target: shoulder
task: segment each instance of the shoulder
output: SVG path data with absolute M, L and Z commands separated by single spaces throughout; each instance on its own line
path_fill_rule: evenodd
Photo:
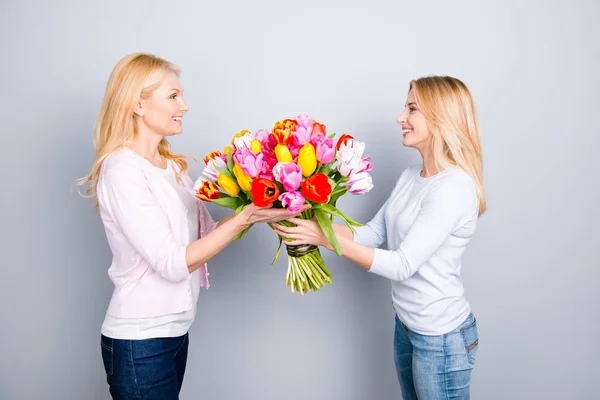
M 431 188 L 430 195 L 432 199 L 438 200 L 450 206 L 460 205 L 462 209 L 464 207 L 470 208 L 477 206 L 477 191 L 475 183 L 471 176 L 463 170 L 457 167 L 450 167 L 442 172 L 440 176 L 435 181 Z
M 121 148 L 112 152 L 104 161 L 101 168 L 99 180 L 99 186 L 110 185 L 121 185 L 142 184 L 146 179 L 146 175 L 143 163 L 133 151 L 127 148 Z
M 440 177 L 439 182 L 439 186 L 445 188 L 448 190 L 453 189 L 462 191 L 468 193 L 476 193 L 476 186 L 474 181 L 472 177 L 465 171 L 458 167 L 450 167 L 443 171 Z
M 127 148 L 121 148 L 114 151 L 106 157 L 102 165 L 101 173 L 105 175 L 136 174 L 143 174 L 143 166 L 138 157 L 133 151 Z

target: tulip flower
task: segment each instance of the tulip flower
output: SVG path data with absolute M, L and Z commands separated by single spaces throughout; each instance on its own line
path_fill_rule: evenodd
M 255 134 L 255 139 L 262 143 L 268 140 L 270 135 L 270 132 L 266 130 L 262 129 L 260 130 L 258 130 Z
M 326 126 L 323 124 L 313 121 L 313 131 L 312 129 L 313 135 L 320 133 L 324 136 L 326 136 Z
M 302 186 L 301 192 L 308 200 L 319 203 L 327 203 L 327 202 L 332 191 L 332 188 L 328 180 L 328 177 L 324 174 L 319 173 L 305 180 Z
M 295 145 L 301 147 L 306 143 L 310 141 L 312 134 L 313 126 L 313 122 L 311 118 L 306 115 L 300 115 L 296 117 L 297 126 L 296 126 L 293 140 Z
M 365 145 L 365 142 L 360 142 L 354 139 L 348 137 L 344 139 L 342 138 L 349 135 L 344 135 L 338 140 L 337 149 L 337 153 L 344 153 L 351 152 L 361 158 L 364 151 Z
M 278 162 L 290 162 L 294 159 L 293 158 L 289 150 L 286 145 L 280 144 L 278 144 L 274 149 Z
M 215 184 L 209 181 L 203 181 L 200 185 L 196 192 L 196 196 L 201 200 L 207 202 L 217 199 L 221 196 L 219 190 Z
M 348 182 L 348 191 L 353 194 L 360 195 L 368 192 L 373 188 L 372 179 L 371 175 L 366 172 L 361 172 L 354 175 Z
M 241 189 L 245 191 L 250 191 L 252 187 L 252 178 L 247 175 L 243 170 L 240 164 L 239 163 L 235 163 L 233 168 L 233 172 L 236 178 Z
M 288 208 L 291 213 L 295 213 L 301 210 L 305 202 L 305 197 L 299 192 L 292 191 L 294 192 L 286 192 L 280 195 L 279 198 L 283 206 Z
M 295 192 L 300 186 L 302 182 L 302 170 L 300 166 L 292 162 L 286 163 L 278 163 L 273 169 L 273 174 L 276 180 L 282 183 L 286 191 L 291 192 Z
M 204 159 L 206 166 L 201 174 L 213 182 L 216 182 L 220 173 L 217 168 L 227 169 L 227 165 L 221 156 L 221 153 L 217 151 L 218 152 L 213 152 L 208 154 Z
M 251 143 L 255 138 L 254 134 L 248 130 L 243 130 L 238 133 L 234 135 L 234 137 L 232 141 L 232 145 L 238 150 L 249 150 Z
M 260 141 L 255 139 L 251 141 L 250 146 L 250 150 L 255 154 L 257 154 L 261 152 L 262 150 L 262 146 Z
M 303 176 L 308 177 L 313 174 L 316 169 L 317 163 L 317 159 L 315 149 L 313 145 L 307 142 L 301 149 L 298 156 L 298 165 L 302 168 L 302 172 Z
M 337 160 L 338 164 L 337 168 L 340 174 L 345 177 L 350 177 L 357 173 L 365 168 L 365 165 L 360 157 L 356 156 L 352 151 L 343 152 L 339 151 L 337 155 Z
M 311 142 L 315 147 L 317 161 L 322 164 L 326 164 L 330 163 L 333 159 L 335 155 L 333 144 L 333 139 L 327 138 L 320 135 L 316 138 L 312 138 Z
M 249 150 L 238 151 L 234 156 L 234 162 L 239 163 L 245 174 L 252 178 L 257 177 L 262 170 L 263 166 L 263 160 L 264 156 L 263 153 L 255 154 Z
M 274 126 L 272 133 L 278 144 L 282 145 L 286 145 L 290 143 L 293 139 L 293 135 L 297 124 L 296 121 L 287 119 L 283 120 L 277 122 Z
M 357 172 L 359 173 L 364 172 L 368 172 L 372 171 L 371 161 L 371 157 L 370 156 L 362 159 L 363 166 L 364 167 Z
M 342 145 L 348 143 L 348 140 L 352 140 L 354 139 L 353 136 L 345 134 L 343 134 L 338 140 L 338 141 L 336 145 L 336 150 L 339 150 Z
M 205 156 L 203 160 L 204 160 L 205 164 L 208 164 L 210 161 L 215 159 L 216 158 L 221 156 L 221 154 L 219 151 L 215 151 L 210 153 L 206 156 Z
M 251 192 L 253 200 L 253 204 L 259 207 L 266 207 L 270 205 L 277 200 L 280 194 L 279 189 L 275 183 L 269 180 L 262 178 L 253 179 Z
M 220 174 L 218 177 L 217 184 L 228 194 L 233 197 L 237 196 L 240 190 L 240 188 L 235 181 L 234 181 L 225 174 Z

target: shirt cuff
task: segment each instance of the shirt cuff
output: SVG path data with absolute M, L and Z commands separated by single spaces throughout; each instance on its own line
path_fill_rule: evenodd
M 368 272 L 370 272 L 395 281 L 401 280 L 399 272 L 401 268 L 406 262 L 405 258 L 401 251 L 395 251 L 385 250 L 377 248 L 374 252 L 374 256 L 372 264 Z
M 174 258 L 173 270 L 171 272 L 173 276 L 173 281 L 183 281 L 189 277 L 189 270 L 187 264 L 186 258 L 186 254 L 187 246 L 182 246 L 177 252 Z

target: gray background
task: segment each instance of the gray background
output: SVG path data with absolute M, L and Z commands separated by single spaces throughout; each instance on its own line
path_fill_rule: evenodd
M 99 216 L 92 210 L 92 202 L 78 197 L 68 185 L 88 172 L 93 160 L 91 132 L 110 70 L 121 57 L 136 50 L 155 53 L 180 65 L 190 111 L 184 123 L 184 134 L 171 141 L 175 150 L 199 157 L 226 144 L 241 129 L 269 128 L 275 120 L 305 113 L 327 124 L 330 132 L 349 133 L 365 141 L 373 159 L 375 189 L 364 197 L 344 197 L 340 206 L 358 220 L 367 222 L 385 199 L 403 168 L 420 161 L 417 152 L 401 147 L 401 133 L 394 120 L 403 108 L 409 79 L 431 74 L 447 74 L 462 78 L 472 90 L 480 113 L 484 139 L 485 179 L 489 207 L 464 258 L 464 277 L 468 297 L 479 321 L 481 342 L 472 388 L 474 399 L 598 399 L 597 386 L 600 328 L 597 295 L 600 290 L 598 161 L 592 158 L 598 147 L 600 3 L 596 1 L 394 1 L 199 1 L 3 1 L 0 5 L 2 167 L 0 317 L 0 399 L 108 399 L 100 355 L 99 332 L 112 287 L 106 273 L 111 257 Z M 284 259 L 270 266 L 277 239 L 267 227 L 257 227 L 241 242 L 234 243 L 211 262 L 212 288 L 201 294 L 198 318 L 191 331 L 191 346 L 182 399 L 288 399 L 360 400 L 401 398 L 392 358 L 393 317 L 388 282 L 328 253 L 325 257 L 334 274 L 334 285 L 301 298 L 286 291 Z M 208 206 L 215 219 L 227 216 L 227 210 Z M 201 166 L 193 164 L 192 173 L 196 178 Z

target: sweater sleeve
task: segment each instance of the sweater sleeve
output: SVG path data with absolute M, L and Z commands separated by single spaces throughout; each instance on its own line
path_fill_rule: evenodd
M 411 277 L 438 250 L 454 231 L 470 219 L 477 208 L 477 195 L 473 183 L 466 180 L 450 180 L 443 182 L 437 187 L 432 189 L 423 200 L 422 206 L 418 216 L 397 249 L 391 250 L 375 249 L 374 259 L 369 271 L 392 280 L 400 281 Z
M 410 168 L 403 172 L 399 179 L 397 180 L 390 196 L 373 218 L 372 220 L 365 225 L 355 228 L 356 233 L 354 235 L 353 240 L 358 243 L 368 247 L 376 248 L 382 246 L 387 239 L 387 235 L 385 219 L 385 213 L 389 203 L 394 196 L 395 196 L 408 173 L 410 173 Z
M 218 223 L 214 221 L 207 208 L 202 202 L 198 200 L 198 207 L 200 223 L 200 227 L 199 238 L 207 235 L 216 229 Z
M 365 225 L 355 228 L 356 233 L 354 235 L 353 240 L 358 243 L 366 246 L 375 248 L 380 246 L 385 242 L 387 234 L 386 235 L 385 211 L 389 202 L 389 198 L 379 210 L 372 220 Z

